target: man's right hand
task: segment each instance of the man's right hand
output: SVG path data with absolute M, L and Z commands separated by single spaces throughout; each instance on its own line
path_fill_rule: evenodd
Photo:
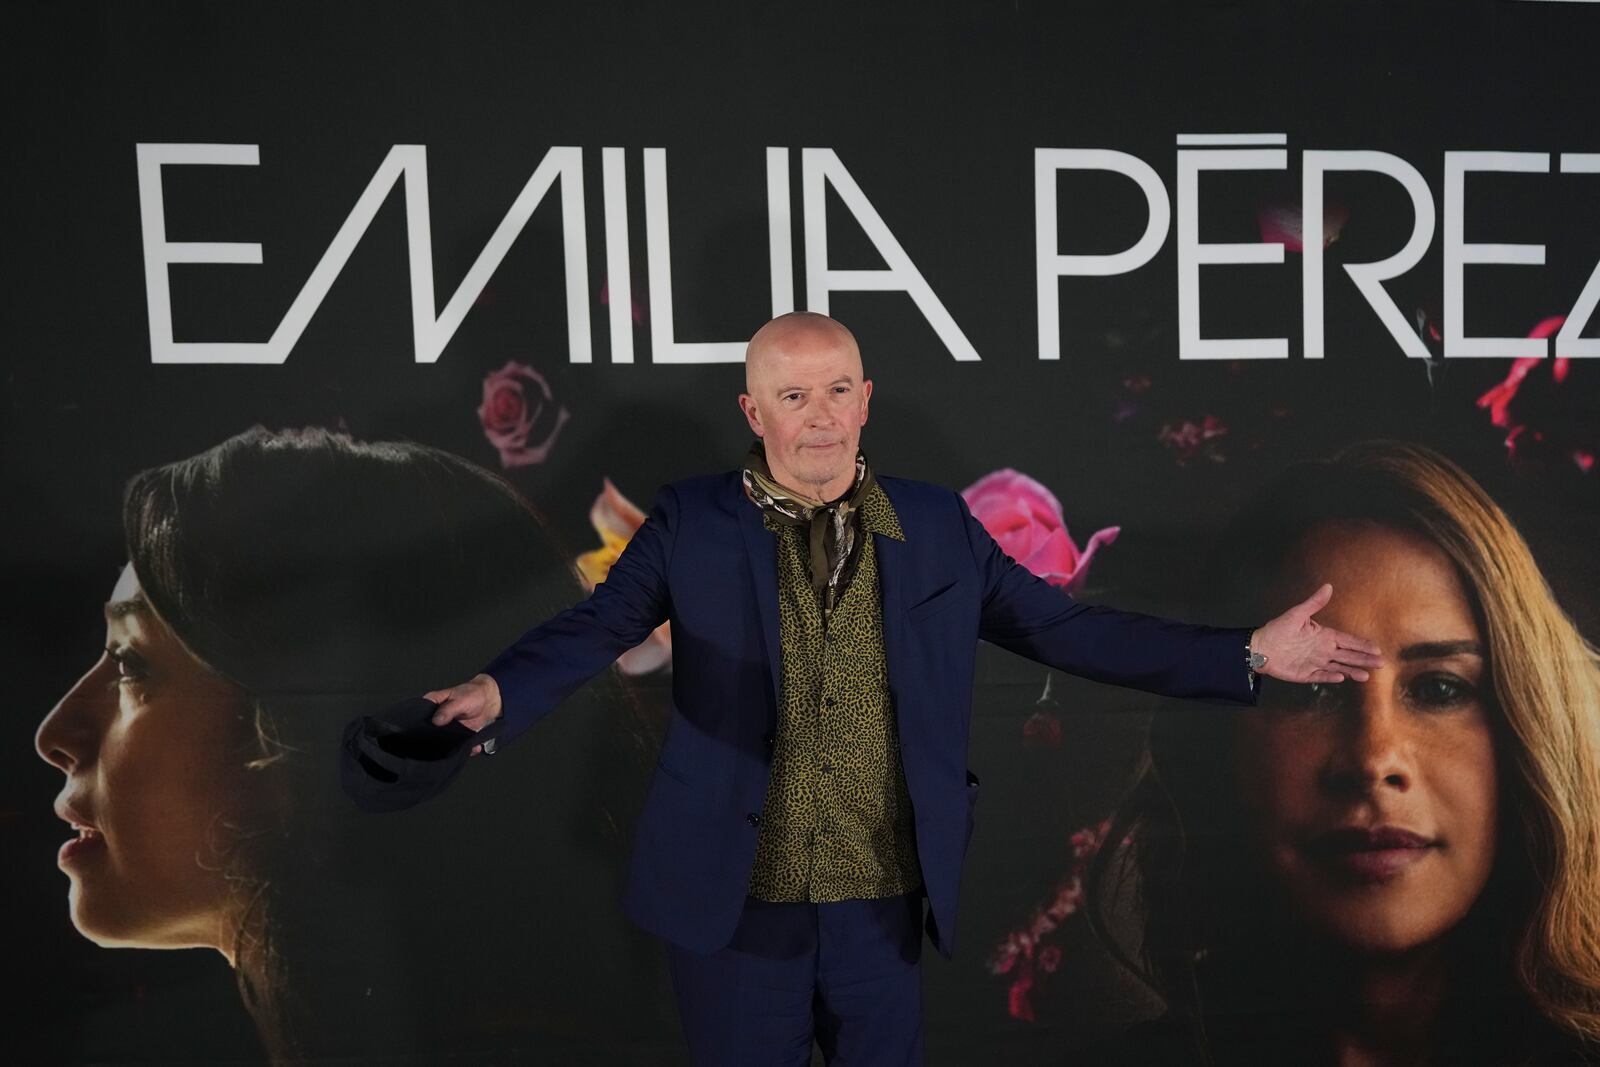
M 432 719 L 433 725 L 442 726 L 456 720 L 476 732 L 499 718 L 502 708 L 498 684 L 492 676 L 480 673 L 464 683 L 446 689 L 431 691 L 422 696 L 438 705 Z M 472 755 L 480 754 L 482 746 L 477 744 L 472 751 Z

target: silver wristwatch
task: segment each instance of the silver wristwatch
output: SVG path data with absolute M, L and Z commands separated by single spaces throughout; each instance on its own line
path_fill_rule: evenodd
M 1253 630 L 1246 642 L 1246 663 L 1248 679 L 1252 690 L 1256 688 L 1257 672 L 1261 670 L 1267 662 L 1267 656 L 1255 650 L 1253 646 L 1255 633 Z

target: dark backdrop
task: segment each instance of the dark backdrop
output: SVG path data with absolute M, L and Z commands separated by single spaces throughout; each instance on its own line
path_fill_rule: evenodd
M 770 316 L 765 149 L 789 147 L 796 301 L 806 307 L 800 150 L 831 148 L 982 358 L 959 363 L 904 292 L 836 292 L 830 310 L 857 333 L 877 391 L 863 443 L 879 470 L 962 488 L 996 468 L 1021 469 L 1059 496 L 1075 540 L 1115 524 L 1122 536 L 1096 558 L 1082 595 L 1128 607 L 1205 616 L 1191 596 L 1207 537 L 1278 468 L 1369 436 L 1395 436 L 1439 446 L 1478 477 L 1515 517 L 1567 608 L 1591 636 L 1600 633 L 1591 551 L 1600 526 L 1593 457 L 1600 375 L 1581 360 L 1558 386 L 1547 362 L 1530 371 L 1517 407 L 1518 448 L 1474 401 L 1508 374 L 1510 360 L 1441 358 L 1445 151 L 1552 152 L 1549 174 L 1468 176 L 1467 239 L 1546 244 L 1546 265 L 1467 268 L 1466 333 L 1515 337 L 1572 308 L 1600 256 L 1600 177 L 1557 173 L 1556 153 L 1598 152 L 1593 49 L 1600 11 L 1588 4 L 1477 1 L 1464 3 L 895 4 L 857 8 L 468 4 L 29 5 L 10 19 L 3 457 L 5 654 L 11 706 L 0 727 L 0 843 L 7 894 L 0 1058 L 29 1061 L 245 1060 L 260 1055 L 225 966 L 213 952 L 103 951 L 71 928 L 52 851 L 65 834 L 49 808 L 61 779 L 30 748 L 36 724 L 98 654 L 99 610 L 122 561 L 120 487 L 135 470 L 195 453 L 252 424 L 334 426 L 366 439 L 417 439 L 502 470 L 477 416 L 484 376 L 513 360 L 539 372 L 570 416 L 544 462 L 501 471 L 540 508 L 572 555 L 598 545 L 587 512 L 605 477 L 643 506 L 663 481 L 736 464 L 749 436 L 735 408 L 742 367 L 652 363 L 641 149 L 667 149 L 676 338 L 737 342 Z M 994 950 L 1070 873 L 1070 834 L 1105 817 L 1134 763 L 1147 704 L 1135 695 L 1055 678 L 1062 742 L 1024 732 L 1046 681 L 1044 668 L 984 650 L 970 760 L 986 789 L 968 868 L 961 956 L 927 965 L 930 1059 L 942 1063 L 1053 1061 L 1152 1006 L 1069 918 L 1055 938 L 1065 962 L 1032 992 L 1033 1022 L 1008 1012 L 1008 976 L 989 973 Z M 1300 358 L 1300 255 L 1276 265 L 1201 268 L 1204 335 L 1288 337 L 1288 360 L 1179 360 L 1176 224 L 1151 262 L 1127 274 L 1061 280 L 1061 359 L 1038 359 L 1033 167 L 1035 148 L 1106 148 L 1140 157 L 1159 174 L 1176 209 L 1176 134 L 1285 132 L 1288 169 L 1203 176 L 1199 229 L 1203 241 L 1259 242 L 1261 209 L 1298 204 L 1303 149 L 1375 149 L 1403 157 L 1426 178 L 1440 215 L 1428 253 L 1387 289 L 1436 357 L 1408 360 L 1337 265 L 1391 255 L 1411 232 L 1410 202 L 1389 178 L 1352 173 L 1327 182 L 1349 217 L 1327 252 L 1326 358 Z M 259 166 L 166 168 L 166 225 L 170 240 L 261 242 L 261 266 L 173 266 L 172 313 L 177 341 L 265 341 L 393 144 L 426 145 L 437 300 L 445 301 L 551 145 L 582 147 L 593 363 L 569 362 L 558 196 L 547 196 L 435 364 L 413 361 L 404 193 L 393 191 L 282 365 L 177 365 L 152 362 L 135 146 L 142 143 L 258 144 Z M 1058 179 L 1061 251 L 1112 253 L 1138 237 L 1146 211 L 1131 182 L 1110 173 L 1075 172 Z M 604 147 L 624 147 L 635 303 L 635 363 L 611 362 L 601 168 Z M 883 263 L 837 194 L 827 194 L 831 267 L 873 269 Z M 656 1021 L 609 1056 L 651 1063 L 677 1054 L 670 1013 L 657 1001 L 637 1008 Z M 587 1002 L 596 1020 L 629 1007 L 599 995 Z M 667 681 L 658 673 L 630 683 L 659 700 Z

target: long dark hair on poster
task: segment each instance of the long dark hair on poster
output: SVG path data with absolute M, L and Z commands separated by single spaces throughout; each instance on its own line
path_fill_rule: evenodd
M 596 987 L 615 997 L 644 996 L 627 984 L 654 973 L 616 907 L 619 866 L 634 811 L 641 800 L 650 731 L 624 683 L 612 673 L 579 693 L 572 704 L 506 753 L 474 760 L 448 793 L 410 812 L 364 816 L 337 790 L 337 737 L 346 720 L 392 701 L 464 681 L 521 632 L 582 597 L 573 567 L 533 508 L 504 480 L 452 454 L 410 442 L 363 443 L 319 428 L 273 432 L 257 426 L 190 458 L 139 473 L 127 485 L 123 521 L 130 561 L 150 605 L 196 659 L 236 687 L 249 713 L 239 751 L 196 755 L 235 762 L 242 801 L 218 813 L 214 836 L 235 897 L 229 945 L 242 994 L 270 1056 L 280 1062 L 335 1056 L 467 1054 L 607 1026 L 610 1013 Z

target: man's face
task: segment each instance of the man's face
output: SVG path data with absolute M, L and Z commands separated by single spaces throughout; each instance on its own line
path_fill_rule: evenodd
M 747 393 L 740 396 L 740 405 L 754 433 L 763 440 L 772 474 L 780 483 L 821 500 L 832 500 L 849 489 L 854 477 L 854 465 L 861 429 L 866 424 L 873 383 L 864 379 L 859 350 L 847 331 L 830 320 L 818 318 L 796 322 L 777 320 L 757 334 L 747 355 Z

